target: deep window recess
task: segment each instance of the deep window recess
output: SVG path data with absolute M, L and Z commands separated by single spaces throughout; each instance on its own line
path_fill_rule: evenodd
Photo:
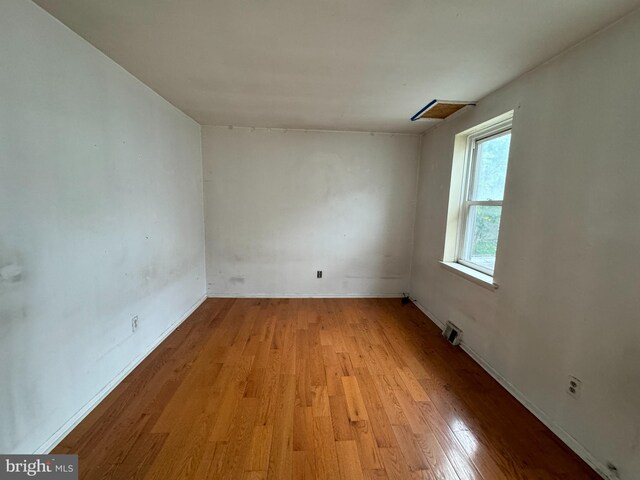
M 457 262 L 493 277 L 502 210 L 511 136 L 511 119 L 488 127 L 476 132 L 468 137 L 466 151 L 463 196 L 461 207 L 459 241 L 457 253 Z

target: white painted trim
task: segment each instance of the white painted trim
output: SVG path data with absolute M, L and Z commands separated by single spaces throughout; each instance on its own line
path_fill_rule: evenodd
M 423 132 L 398 132 L 380 131 L 358 130 L 341 130 L 319 129 L 292 128 L 274 127 L 261 127 L 253 126 L 231 125 L 202 124 L 201 127 L 206 128 L 224 128 L 233 130 L 234 129 L 248 129 L 252 131 L 270 131 L 284 133 L 289 131 L 296 132 L 332 133 L 361 134 L 377 136 L 381 135 L 388 136 L 422 136 Z
M 453 273 L 473 282 L 483 287 L 493 291 L 499 288 L 499 286 L 493 282 L 493 277 L 462 264 L 461 263 L 440 261 L 440 265 Z
M 516 387 L 512 384 L 497 371 L 465 342 L 463 338 L 460 344 L 461 348 L 479 365 L 531 413 L 537 418 L 577 455 L 582 459 L 604 479 L 609 480 L 617 480 L 615 477 L 607 473 L 607 467 L 593 456 L 581 443 L 553 421 L 544 411 L 539 408 L 532 402 Z M 444 329 L 444 323 L 416 300 L 413 300 L 414 304 L 424 313 L 426 317 L 439 327 Z
M 137 357 L 131 362 L 108 383 L 88 402 L 69 419 L 40 446 L 35 450 L 34 454 L 47 454 L 61 441 L 104 399 L 151 353 L 179 326 L 208 298 L 204 295 L 196 301 L 183 316 L 166 329 L 154 343 L 144 352 Z
M 416 300 L 412 300 L 415 306 L 430 320 L 437 326 L 442 329 L 444 329 L 445 325 L 446 324 L 442 322 L 436 317 L 432 314 L 421 304 Z
M 512 110 L 485 122 L 455 136 L 466 137 L 466 144 L 463 175 L 463 182 L 462 196 L 459 207 L 457 231 L 457 245 L 455 261 L 462 263 L 469 267 L 492 277 L 494 272 L 481 266 L 473 263 L 469 260 L 462 261 L 469 258 L 471 247 L 468 236 L 470 207 L 474 205 L 491 205 L 503 207 L 503 200 L 497 201 L 471 201 L 471 194 L 475 189 L 477 165 L 478 144 L 489 139 L 510 134 L 513 126 L 513 119 L 514 111 Z M 508 157 L 506 169 L 508 169 Z M 508 155 L 510 158 L 510 149 Z
M 229 294 L 215 293 L 206 294 L 208 298 L 403 298 L 403 293 L 391 294 L 378 294 L 356 293 L 351 294 L 337 293 L 318 294 L 292 293 L 277 293 L 273 294 L 259 293 L 233 293 Z

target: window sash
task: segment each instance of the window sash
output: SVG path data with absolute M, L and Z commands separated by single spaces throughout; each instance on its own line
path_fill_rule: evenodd
M 479 149 L 479 145 L 488 141 L 499 138 L 511 132 L 511 124 L 506 125 L 502 125 L 495 129 L 491 129 L 490 131 L 484 131 L 476 136 L 470 137 L 471 148 L 470 169 L 468 179 L 468 185 L 466 189 L 465 201 L 473 201 L 473 196 L 476 190 L 476 186 L 478 179 L 477 156 Z
M 473 200 L 468 200 L 465 202 L 465 206 L 467 207 L 475 205 L 492 206 L 502 206 L 503 204 L 503 200 L 488 200 L 484 201 L 480 200 L 475 201 Z
M 485 267 L 468 260 L 471 256 L 471 241 L 472 231 L 468 225 L 470 217 L 469 213 L 472 206 L 499 206 L 502 210 L 503 202 L 501 201 L 466 201 L 463 210 L 463 216 L 462 220 L 464 229 L 463 232 L 464 235 L 457 262 L 464 265 L 491 276 L 493 276 L 494 270 Z

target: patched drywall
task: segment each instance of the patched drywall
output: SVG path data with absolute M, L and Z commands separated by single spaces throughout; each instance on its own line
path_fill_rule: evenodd
M 521 393 L 571 445 L 578 448 L 604 472 L 609 461 L 617 466 L 622 479 L 640 479 L 640 271 L 637 252 L 640 245 L 640 163 L 638 159 L 638 118 L 640 114 L 640 11 L 595 37 L 479 102 L 476 108 L 430 131 L 423 139 L 411 291 L 417 300 L 440 321 L 451 320 L 464 330 L 464 343 Z M 489 291 L 443 268 L 438 262 L 442 260 L 454 140 L 455 134 L 512 109 L 515 110 L 509 167 L 495 274 L 498 291 Z M 570 374 L 582 380 L 582 392 L 577 400 L 566 394 Z
M 408 286 L 415 201 L 419 137 L 410 135 L 371 134 L 357 133 L 215 127 L 203 127 L 203 150 L 208 294 L 213 295 L 400 295 Z M 321 279 L 315 278 L 318 270 L 324 271 Z
M 33 3 L 21 0 L 3 0 L 0 25 L 0 315 L 0 453 L 30 453 L 42 448 L 84 407 L 127 366 L 142 355 L 204 295 L 204 247 L 200 126 L 191 120 Z M 131 318 L 138 315 L 138 330 L 132 333 Z

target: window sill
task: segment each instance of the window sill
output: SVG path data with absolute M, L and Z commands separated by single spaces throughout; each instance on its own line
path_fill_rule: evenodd
M 451 272 L 477 284 L 485 288 L 493 291 L 497 289 L 498 285 L 493 282 L 493 277 L 470 268 L 455 262 L 447 262 L 441 261 L 440 265 Z

